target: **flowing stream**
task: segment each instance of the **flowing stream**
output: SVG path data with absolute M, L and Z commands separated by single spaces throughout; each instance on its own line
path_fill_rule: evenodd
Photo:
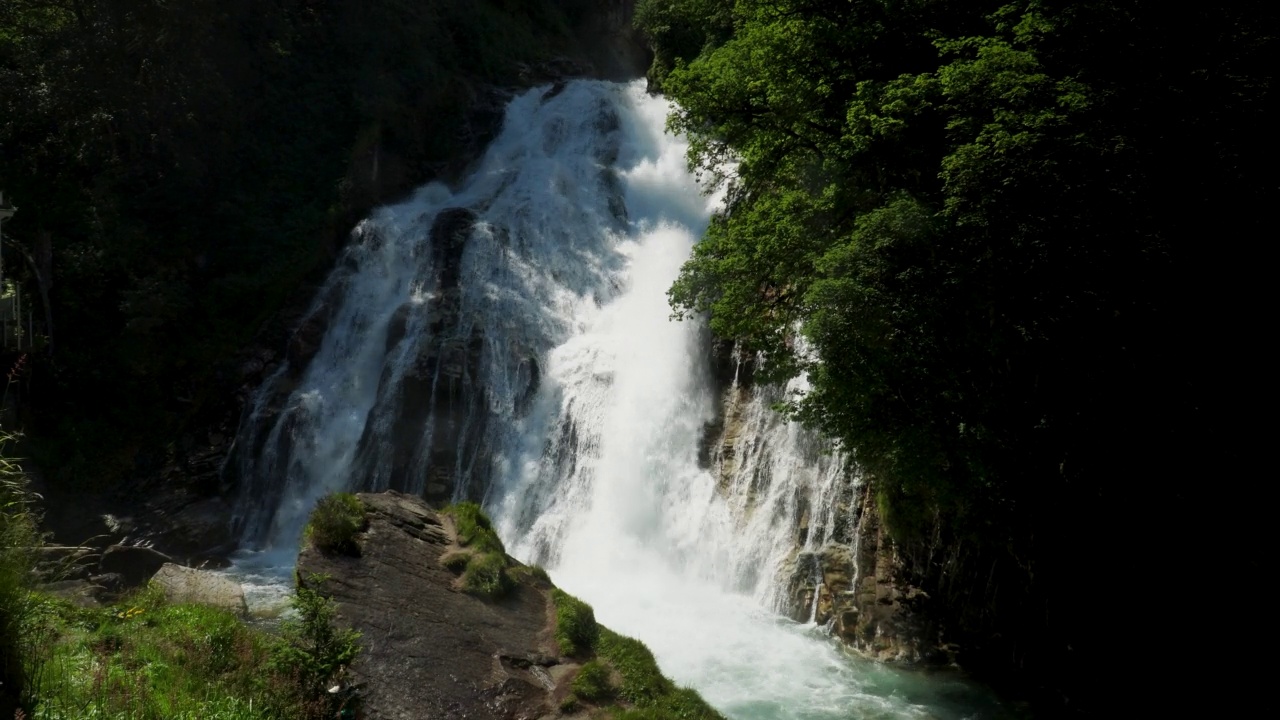
M 856 473 L 844 456 L 769 409 L 788 392 L 804 391 L 802 380 L 783 390 L 752 387 L 741 378 L 712 372 L 710 337 L 701 322 L 672 322 L 666 293 L 720 200 L 704 193 L 685 166 L 685 144 L 663 131 L 667 103 L 632 85 L 578 81 L 529 91 L 511 101 L 501 132 L 469 179 L 454 191 L 435 184 L 367 219 L 312 310 L 328 328 L 304 372 L 286 369 L 264 387 L 238 441 L 237 469 L 245 489 L 236 517 L 245 542 L 238 570 L 260 594 L 281 590 L 280 571 L 290 566 L 306 516 L 317 497 L 334 490 L 395 488 L 433 497 L 482 499 L 513 556 L 546 566 L 557 584 L 593 604 L 600 622 L 648 643 L 665 672 L 735 719 L 1012 718 L 992 697 L 953 675 L 904 672 L 850 658 L 817 624 L 784 618 L 796 580 L 796 552 L 851 541 Z

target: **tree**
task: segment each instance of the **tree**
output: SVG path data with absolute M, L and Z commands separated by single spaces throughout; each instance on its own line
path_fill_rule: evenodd
M 727 202 L 670 292 L 677 314 L 709 313 L 713 330 L 763 354 L 774 380 L 807 371 L 813 388 L 792 411 L 846 444 L 870 475 L 908 568 L 936 599 L 932 610 L 974 666 L 1020 667 L 1087 695 L 1086 676 L 1108 666 L 1108 633 L 1122 631 L 1088 595 L 1099 581 L 1172 589 L 1182 558 L 1162 548 L 1179 537 L 1179 519 L 1194 511 L 1198 478 L 1247 472 L 1247 452 L 1219 452 L 1256 434 L 1227 409 L 1258 382 L 1251 356 L 1260 281 L 1239 271 L 1247 239 L 1263 232 L 1259 212 L 1275 194 L 1265 170 L 1275 24 L 1270 6 L 1248 2 L 1170 11 L 1139 2 L 1029 2 L 740 0 L 732 5 L 731 37 L 708 41 L 693 58 L 679 40 L 656 32 L 662 88 L 678 103 L 670 125 L 691 137 L 691 164 L 714 175 L 731 160 Z M 1102 571 L 1094 560 L 1112 548 L 1141 555 L 1143 566 Z M 1228 327 L 1209 343 L 1188 341 L 1188 328 Z M 1251 508 L 1236 504 L 1234 525 L 1260 532 Z M 1107 533 L 1090 537 L 1070 508 L 1089 515 Z M 1234 243 L 1231 251 L 1208 250 L 1208 238 Z M 724 28 L 722 15 L 707 14 L 702 27 Z M 1150 625 L 1142 639 L 1158 643 L 1160 630 Z M 654 3 L 687 13 L 687 3 Z M 1257 559 L 1245 553 L 1241 572 Z

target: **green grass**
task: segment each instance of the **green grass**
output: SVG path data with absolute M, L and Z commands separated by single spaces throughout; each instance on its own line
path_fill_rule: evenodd
M 595 657 L 585 663 L 572 684 L 573 694 L 566 698 L 570 712 L 582 700 L 597 702 L 613 699 L 634 707 L 614 709 L 611 716 L 617 720 L 725 720 L 722 716 L 704 701 L 695 690 L 679 687 L 663 675 L 651 651 L 640 641 L 620 635 L 596 623 L 593 610 L 588 604 L 559 589 L 552 589 L 556 612 L 556 639 L 563 654 L 583 657 L 594 653 Z
M 273 651 L 272 640 L 242 623 L 233 613 L 211 607 L 166 604 L 158 590 L 145 590 L 116 607 L 87 610 L 53 598 L 42 597 L 40 611 L 28 627 L 27 655 L 32 695 L 37 701 L 32 717 L 36 720 L 64 720 L 98 718 L 117 720 L 154 720 L 177 718 L 236 720 L 243 718 L 289 719 L 300 717 L 298 700 L 287 686 L 288 680 L 266 671 Z
M 508 572 L 509 561 L 505 553 L 505 549 L 490 520 L 477 503 L 463 502 L 448 506 L 441 511 L 453 519 L 458 544 L 464 549 L 459 552 L 447 553 L 440 561 L 454 573 L 462 572 L 462 587 L 466 592 L 489 599 L 497 599 L 504 596 L 514 588 L 516 583 Z
M 522 580 L 529 580 L 534 581 L 539 584 L 551 584 L 550 577 L 546 570 L 539 566 L 535 565 L 529 566 L 525 565 L 521 565 L 509 569 L 509 573 L 514 578 Z
M 442 512 L 453 517 L 459 545 L 483 553 L 505 553 L 505 548 L 495 532 L 489 519 L 478 504 L 471 502 L 463 502 L 448 506 Z
M 320 720 L 334 717 L 337 701 L 324 692 L 337 666 L 349 664 L 357 651 L 354 634 L 332 626 L 332 603 L 312 593 L 310 608 L 300 598 L 294 602 L 302 618 L 289 624 L 280 638 L 249 627 L 231 612 L 206 606 L 167 603 L 159 588 L 150 587 L 109 608 L 82 608 L 56 597 L 34 594 L 34 611 L 26 615 L 19 648 L 27 682 L 26 717 L 36 720 Z
M 447 552 L 441 558 L 441 564 L 455 574 L 460 574 L 465 571 L 473 554 L 469 551 L 465 550 Z
M 599 628 L 595 620 L 594 612 L 590 605 L 557 588 L 551 592 L 556 611 L 556 639 L 562 653 L 571 656 L 585 654 L 594 648 L 599 636 Z
M 323 497 L 312 512 L 309 522 L 304 532 L 304 537 L 322 553 L 354 555 L 359 553 L 357 537 L 367 526 L 367 512 L 362 502 L 355 495 L 348 493 L 335 493 Z
M 482 553 L 470 555 L 462 576 L 462 586 L 467 592 L 492 599 L 501 597 L 511 590 L 513 584 L 506 571 L 507 561 L 505 555 L 498 553 Z
M 38 497 L 28 488 L 28 481 L 21 467 L 8 457 L 8 447 L 19 439 L 14 435 L 0 431 L 0 708 L 6 704 L 6 699 L 15 700 L 24 695 L 30 695 L 22 655 L 24 642 L 23 628 L 39 609 L 39 603 L 31 591 L 33 579 L 31 571 L 35 560 L 33 549 L 41 544 L 35 503 Z
M 571 689 L 576 696 L 584 700 L 597 703 L 608 700 L 616 693 L 612 683 L 612 673 L 609 667 L 598 660 L 591 660 L 583 665 L 572 682 Z

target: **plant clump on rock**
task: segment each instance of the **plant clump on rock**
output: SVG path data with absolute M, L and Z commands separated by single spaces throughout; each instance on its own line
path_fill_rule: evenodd
M 366 508 L 361 500 L 352 493 L 335 493 L 326 496 L 319 501 L 311 516 L 305 531 L 305 539 L 323 553 L 332 554 L 359 555 L 359 547 L 356 541 L 358 534 L 366 529 L 368 524 Z
M 613 684 L 612 673 L 608 666 L 598 660 L 591 660 L 583 665 L 574 679 L 571 685 L 574 695 L 584 700 L 595 702 L 606 701 L 614 695 L 616 690 Z
M 557 620 L 555 637 L 562 653 L 566 655 L 579 655 L 590 651 L 596 643 L 599 636 L 599 629 L 594 616 L 594 612 L 590 605 L 557 588 L 551 592 L 555 603 Z
M 515 585 L 507 571 L 509 563 L 504 546 L 494 530 L 490 521 L 478 504 L 469 501 L 448 506 L 443 512 L 453 519 L 457 541 L 462 549 L 444 555 L 440 561 L 453 572 L 461 574 L 461 584 L 464 591 L 484 598 L 497 599 L 506 595 Z
M 590 605 L 557 588 L 551 592 L 556 612 L 555 637 L 564 655 L 589 658 L 582 666 L 571 685 L 572 692 L 561 705 L 562 712 L 575 712 L 582 702 L 603 705 L 614 702 L 630 707 L 616 708 L 611 717 L 615 720 L 665 720 L 669 718 L 685 718 L 691 720 L 724 720 L 722 716 L 707 704 L 695 690 L 679 687 L 662 674 L 652 653 L 642 642 L 616 633 L 597 624 Z

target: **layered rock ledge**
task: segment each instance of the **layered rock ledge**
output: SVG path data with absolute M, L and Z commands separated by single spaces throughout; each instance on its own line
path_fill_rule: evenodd
M 573 717 L 611 717 L 614 711 L 630 706 L 626 673 L 611 669 L 620 692 L 594 701 L 573 696 L 576 678 L 583 666 L 608 662 L 607 653 L 586 649 L 567 657 L 557 639 L 557 610 L 553 586 L 544 573 L 507 558 L 509 585 L 500 598 L 493 599 L 465 591 L 453 558 L 464 552 L 453 517 L 434 510 L 418 497 L 392 492 L 358 495 L 367 510 L 367 528 L 358 538 L 358 554 L 326 554 L 313 547 L 303 548 L 297 566 L 299 582 L 330 596 L 337 606 L 338 621 L 361 632 L 361 652 L 349 672 L 362 694 L 363 716 L 371 720 L 447 719 L 542 720 Z M 656 686 L 684 702 L 695 695 L 658 676 Z M 719 718 L 697 699 L 690 718 Z

